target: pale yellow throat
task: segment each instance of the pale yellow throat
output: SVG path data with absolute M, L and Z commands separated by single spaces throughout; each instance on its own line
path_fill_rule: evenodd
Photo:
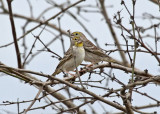
M 80 47 L 82 47 L 83 46 L 83 42 L 80 43 L 76 42 L 75 41 L 75 46 Z

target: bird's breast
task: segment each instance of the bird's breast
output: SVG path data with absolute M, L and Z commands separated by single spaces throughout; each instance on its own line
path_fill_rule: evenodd
M 83 47 L 76 47 L 76 51 L 74 51 L 74 55 L 77 62 L 77 65 L 81 64 L 85 57 L 85 51 Z

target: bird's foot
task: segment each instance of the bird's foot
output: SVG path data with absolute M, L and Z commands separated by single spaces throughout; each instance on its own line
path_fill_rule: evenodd
M 93 64 L 89 64 L 85 66 L 86 69 L 90 68 L 95 64 L 91 63 Z
M 73 74 L 69 72 L 65 72 L 68 74 L 72 76 L 73 77 L 77 74 Z

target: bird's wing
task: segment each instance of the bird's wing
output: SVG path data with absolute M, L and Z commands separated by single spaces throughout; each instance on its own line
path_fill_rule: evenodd
M 70 51 L 72 51 L 69 47 L 69 49 L 65 54 L 64 56 L 60 61 L 57 67 L 57 69 L 61 67 L 66 61 L 70 60 L 73 56 L 72 52 Z
M 105 53 L 104 52 L 101 48 L 96 47 L 92 42 L 88 41 L 87 40 L 84 47 L 86 52 L 89 52 L 103 58 L 102 60 L 110 62 L 114 62 L 119 64 L 119 62 L 118 62 L 114 59 Z
M 96 55 L 98 55 L 104 57 L 108 57 L 108 55 L 103 52 L 102 49 L 99 48 L 95 46 L 92 42 L 88 41 L 85 43 L 84 49 L 85 47 L 85 50 Z
M 52 74 L 55 75 L 57 74 L 57 71 L 58 73 L 60 69 L 59 69 L 62 65 L 73 57 L 73 55 L 71 51 L 72 51 L 70 47 L 67 52 L 66 52 L 64 56 L 60 61 L 57 67 L 56 68 L 55 72 Z

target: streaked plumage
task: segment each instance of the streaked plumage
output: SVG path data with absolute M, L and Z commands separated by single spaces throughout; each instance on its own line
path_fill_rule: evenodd
M 73 71 L 76 67 L 80 65 L 84 59 L 85 55 L 85 51 L 83 47 L 83 43 L 80 39 L 74 38 L 71 40 L 73 44 L 73 46 L 71 46 L 65 54 L 64 56 L 60 61 L 55 71 L 52 75 L 54 76 L 58 74 L 63 71 L 64 72 L 68 73 L 69 71 Z
M 74 37 L 79 37 L 83 42 L 84 47 L 85 51 L 85 59 L 83 60 L 90 62 L 94 64 L 95 63 L 97 63 L 101 61 L 113 62 L 114 63 L 121 64 L 122 66 L 122 63 L 112 58 L 105 53 L 104 52 L 103 50 L 95 46 L 92 42 L 87 39 L 83 33 L 79 32 L 73 32 L 71 35 Z

